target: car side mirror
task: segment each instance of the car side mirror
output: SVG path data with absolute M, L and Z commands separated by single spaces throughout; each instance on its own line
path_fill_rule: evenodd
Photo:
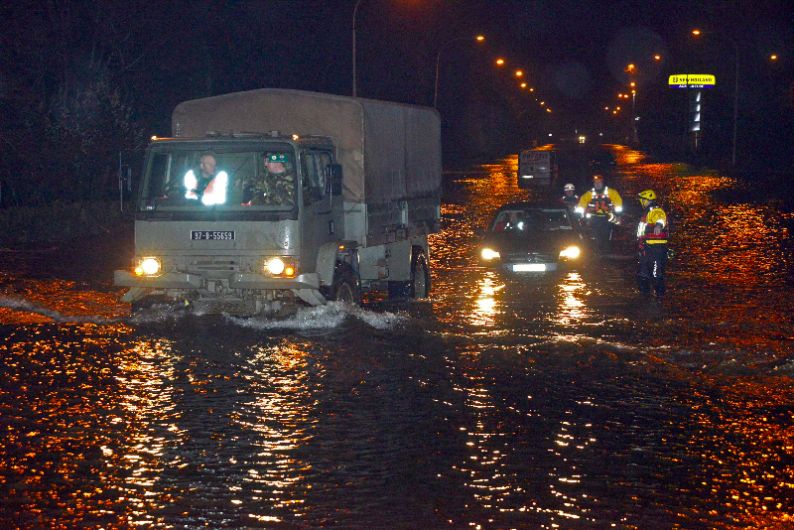
M 329 164 L 326 168 L 326 181 L 330 183 L 332 195 L 341 195 L 342 192 L 343 173 L 341 164 Z

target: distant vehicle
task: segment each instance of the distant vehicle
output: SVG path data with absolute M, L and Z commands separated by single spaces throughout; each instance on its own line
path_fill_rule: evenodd
M 608 151 L 601 149 L 599 150 L 593 150 L 589 155 L 589 166 L 593 172 L 599 172 L 611 173 L 614 169 L 616 165 L 615 157 Z
M 559 173 L 558 154 L 556 150 L 548 149 L 528 149 L 522 150 L 519 154 L 518 167 L 518 187 L 522 189 L 531 188 L 538 185 L 547 186 L 557 179 Z
M 330 299 L 358 303 L 363 290 L 385 289 L 394 298 L 427 298 L 430 286 L 428 235 L 439 229 L 441 178 L 440 118 L 434 109 L 396 103 L 292 90 L 262 89 L 182 102 L 172 113 L 173 138 L 154 139 L 148 148 L 135 213 L 135 257 L 129 269 L 115 271 L 113 284 L 129 288 L 121 300 L 140 306 L 161 300 L 190 305 L 209 313 L 259 314 L 288 313 L 300 304 L 319 305 Z M 218 171 L 207 185 L 206 169 Z
M 565 207 L 544 208 L 525 203 L 511 203 L 501 207 L 495 214 L 482 239 L 479 249 L 481 261 L 487 265 L 501 268 L 506 271 L 519 273 L 530 272 L 546 272 L 580 266 L 586 258 L 585 243 L 576 221 Z

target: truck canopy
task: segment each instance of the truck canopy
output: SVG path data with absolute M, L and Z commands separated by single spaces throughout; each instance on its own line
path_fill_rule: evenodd
M 332 138 L 337 148 L 337 158 L 344 171 L 343 192 L 344 200 L 372 205 L 424 197 L 439 197 L 441 190 L 440 116 L 434 109 L 404 104 L 303 91 L 280 89 L 260 89 L 188 101 L 178 104 L 172 115 L 172 132 L 175 137 L 204 137 L 208 132 L 224 133 L 245 132 L 268 133 L 272 131 L 288 134 L 324 136 Z

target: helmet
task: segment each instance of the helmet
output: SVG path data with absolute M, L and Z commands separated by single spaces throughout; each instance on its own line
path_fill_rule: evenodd
M 575 188 L 574 184 L 570 183 L 566 183 L 568 184 L 565 184 L 563 190 L 566 191 L 575 191 Z
M 599 174 L 594 174 L 592 178 L 593 178 L 593 182 L 597 182 L 599 181 L 603 182 L 604 180 L 604 179 L 603 175 Z
M 639 198 L 645 200 L 652 201 L 656 200 L 657 197 L 655 192 L 651 189 L 648 189 L 641 191 L 638 195 Z

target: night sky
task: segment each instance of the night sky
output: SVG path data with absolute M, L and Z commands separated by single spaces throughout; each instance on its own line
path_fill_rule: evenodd
M 636 63 L 637 99 L 641 141 L 651 151 L 675 144 L 685 126 L 686 96 L 667 87 L 667 76 L 674 73 L 714 73 L 718 87 L 707 94 L 704 124 L 716 159 L 724 155 L 724 144 L 730 138 L 736 48 L 739 52 L 741 141 L 744 152 L 771 151 L 780 164 L 792 166 L 788 147 L 794 127 L 794 80 L 792 73 L 794 30 L 791 1 L 635 2 L 511 1 L 361 0 L 357 16 L 358 96 L 425 105 L 432 105 L 436 56 L 442 47 L 438 109 L 442 114 L 445 154 L 496 155 L 512 151 L 552 132 L 558 136 L 605 131 L 617 142 L 625 132 L 628 115 L 613 119 L 602 107 L 618 105 L 617 92 L 627 90 L 626 64 Z M 83 128 L 79 141 L 83 146 L 86 135 L 102 136 L 109 153 L 120 146 L 142 142 L 152 134 L 169 134 L 170 112 L 178 101 L 269 86 L 350 95 L 352 82 L 351 37 L 355 1 L 202 1 L 150 2 L 135 0 L 127 2 L 7 2 L 1 11 L 8 22 L 3 33 L 0 93 L 2 100 L 2 130 L 20 152 L 43 130 L 59 130 L 52 142 Z M 515 68 L 524 69 L 527 81 L 554 112 L 546 113 L 511 75 Z M 4 161 L 6 173 L 25 161 L 23 152 L 19 161 Z M 493 62 L 499 55 L 508 60 L 508 67 L 499 70 Z M 693 26 L 705 30 L 699 41 L 688 35 Z M 96 118 L 108 104 L 114 108 L 111 117 Z M 486 35 L 486 44 L 476 44 L 472 38 L 479 33 Z M 770 131 L 775 131 L 777 147 L 769 146 Z M 781 56 L 777 62 L 767 60 L 772 51 Z M 32 122 L 20 127 L 20 119 Z

